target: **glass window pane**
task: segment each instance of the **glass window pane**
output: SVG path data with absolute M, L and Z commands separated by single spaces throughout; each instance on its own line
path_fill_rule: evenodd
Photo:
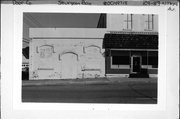
M 153 29 L 153 25 L 152 22 L 149 22 L 149 30 L 152 30 Z
M 148 54 L 148 65 L 152 65 L 152 68 L 157 68 L 158 66 L 158 51 L 150 51 Z
M 126 65 L 130 63 L 129 60 L 130 60 L 129 56 L 112 56 L 112 65 Z
M 128 22 L 128 28 L 126 29 L 131 29 L 131 22 Z

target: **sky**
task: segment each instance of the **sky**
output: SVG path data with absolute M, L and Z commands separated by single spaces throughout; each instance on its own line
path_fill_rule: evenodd
M 32 23 L 29 23 L 29 27 L 34 27 L 45 28 L 43 27 L 50 28 L 83 28 L 96 28 L 98 23 L 100 14 L 90 13 L 24 13 L 24 22 L 31 20 Z
M 28 41 L 29 39 L 29 28 L 97 28 L 98 22 L 100 17 L 100 13 L 24 13 L 23 16 L 23 41 Z M 23 47 L 27 47 L 29 45 L 27 42 L 23 42 Z

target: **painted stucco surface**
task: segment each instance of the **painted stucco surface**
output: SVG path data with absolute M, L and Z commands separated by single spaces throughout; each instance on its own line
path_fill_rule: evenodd
M 73 79 L 80 78 L 89 78 L 100 77 L 104 77 L 105 73 L 105 59 L 103 53 L 104 53 L 104 49 L 102 49 L 102 39 L 32 39 L 30 43 L 30 79 L 58 79 L 75 78 Z
M 158 15 L 154 15 L 153 18 L 153 29 L 149 30 L 146 28 L 148 27 L 147 24 L 147 15 L 149 14 L 133 14 L 132 21 L 132 28 L 130 29 L 126 29 L 127 25 L 127 14 L 108 14 L 107 17 L 107 22 L 108 30 L 111 31 L 129 31 L 134 32 L 132 31 L 139 32 L 158 32 Z
M 29 79 L 67 79 L 74 78 L 72 79 L 83 78 L 105 77 L 105 62 L 104 49 L 102 48 L 104 35 L 107 33 L 114 33 L 118 32 L 128 34 L 135 32 L 142 34 L 158 32 L 158 15 L 153 15 L 152 19 L 148 18 L 152 15 L 137 14 L 129 15 L 132 17 L 128 17 L 127 14 L 107 14 L 107 28 L 29 28 L 30 46 L 30 51 L 29 74 Z M 129 66 L 125 73 L 119 69 L 120 74 L 129 74 Z M 147 28 L 147 24 L 149 24 L 152 23 L 151 29 Z M 131 26 L 130 28 L 126 26 Z

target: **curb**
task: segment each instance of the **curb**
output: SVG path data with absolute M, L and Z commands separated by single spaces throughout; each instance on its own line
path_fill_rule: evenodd
M 77 84 L 82 85 L 82 84 L 85 85 L 90 85 L 94 84 L 101 85 L 99 84 L 104 85 L 108 84 L 123 83 L 132 83 L 130 82 L 135 83 L 135 82 L 138 83 L 144 82 L 147 83 L 156 83 L 157 81 L 157 79 L 130 79 L 125 78 L 121 79 L 117 78 L 109 78 L 105 79 L 91 79 L 93 80 L 89 79 L 75 80 L 67 79 L 63 80 L 65 79 L 59 80 L 34 80 L 22 81 L 22 86 L 35 86 L 50 85 L 79 85 Z

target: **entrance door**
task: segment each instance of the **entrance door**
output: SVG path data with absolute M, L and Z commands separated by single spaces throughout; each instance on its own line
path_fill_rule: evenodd
M 72 79 L 77 78 L 77 55 L 70 53 L 66 53 L 68 54 L 64 54 L 62 57 L 62 78 L 65 79 Z
M 139 73 L 141 70 L 141 56 L 132 56 L 131 59 L 131 72 L 134 73 Z

